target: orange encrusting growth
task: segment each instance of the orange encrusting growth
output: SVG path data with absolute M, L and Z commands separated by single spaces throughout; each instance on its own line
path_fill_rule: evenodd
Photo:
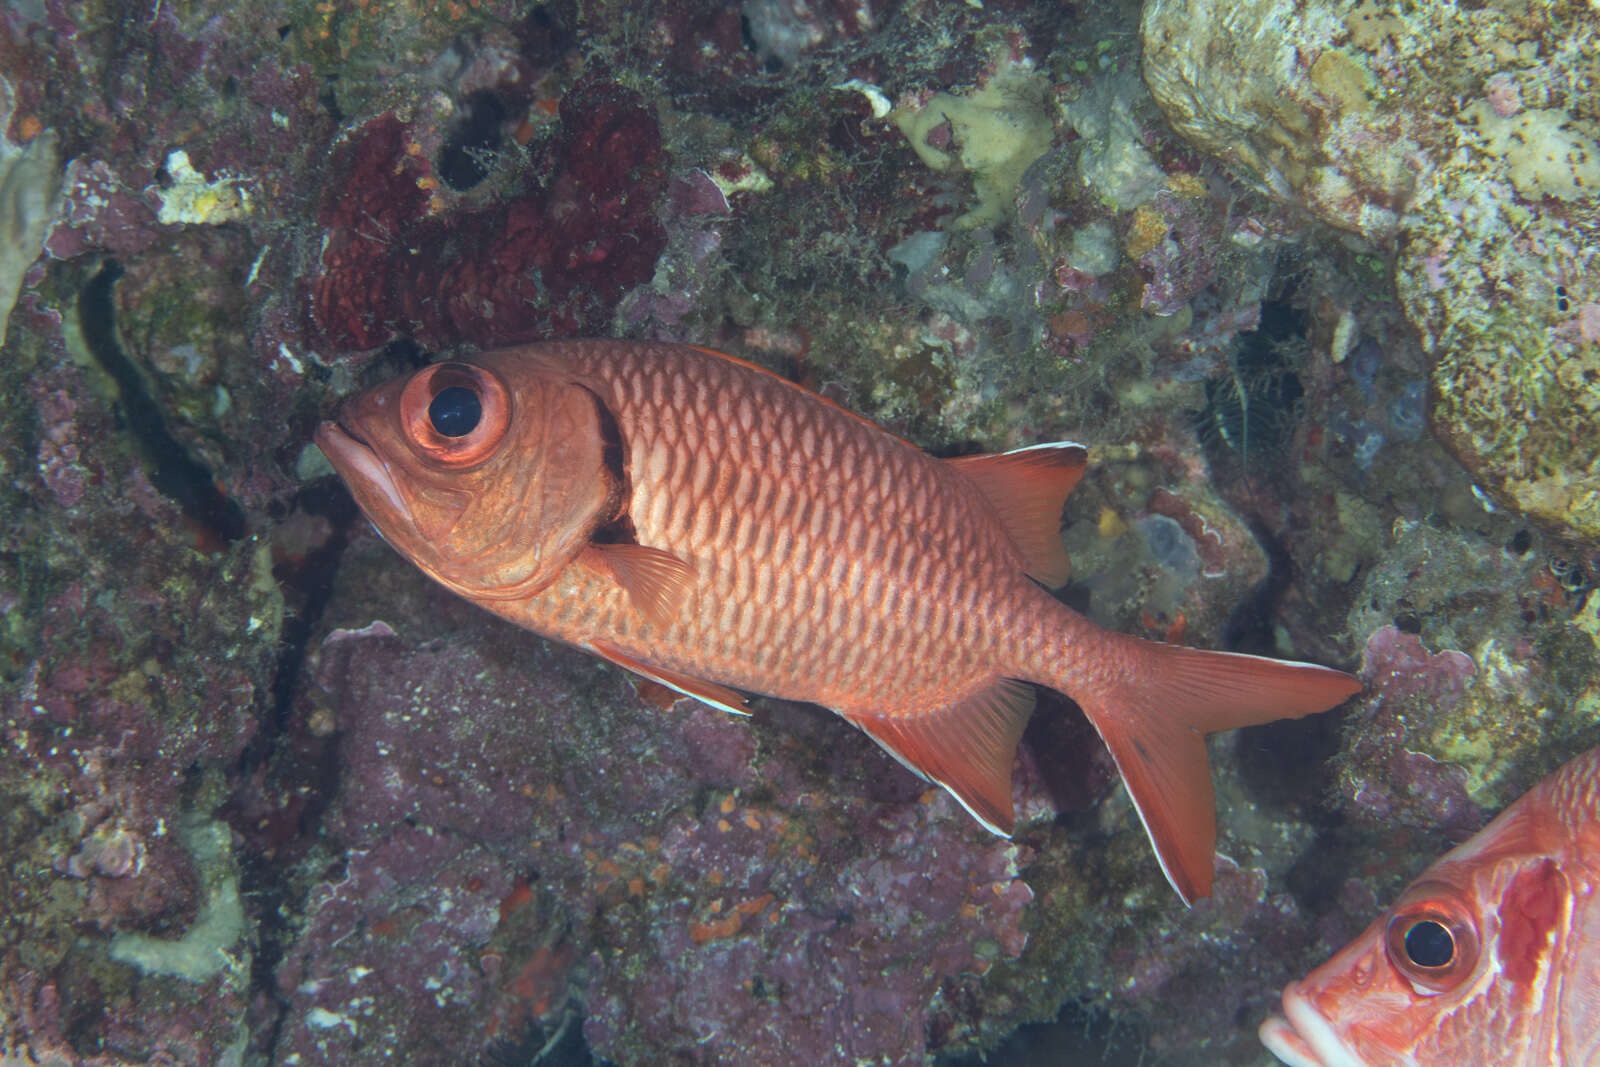
M 1033 704 L 1032 683 L 1058 689 L 1081 704 L 1112 750 L 1172 883 L 1188 901 L 1209 891 L 1215 830 L 1203 732 L 1326 710 L 1357 690 L 1354 679 L 1323 668 L 1163 646 L 1107 632 L 1060 604 L 1039 584 L 1060 585 L 1068 573 L 1059 533 L 1061 507 L 1086 465 L 1082 447 L 1063 443 L 997 455 L 939 460 L 792 383 L 730 357 L 677 345 L 586 340 L 511 349 L 436 368 L 442 382 L 481 376 L 485 392 L 506 391 L 512 413 L 504 453 L 463 474 L 433 470 L 406 441 L 400 391 L 429 393 L 428 367 L 407 386 L 382 386 L 347 407 L 342 426 L 324 425 L 317 438 L 389 542 L 451 588 L 529 629 L 579 645 L 664 685 L 737 711 L 742 690 L 819 703 L 847 717 L 913 770 L 943 786 L 995 832 L 1009 833 L 1013 820 L 1010 780 L 1015 748 Z M 494 526 L 516 510 L 575 517 L 569 537 L 530 530 L 543 555 L 509 567 L 503 540 L 473 544 L 474 525 Z M 475 592 L 473 560 L 490 558 L 533 595 L 504 596 L 486 579 Z M 548 408 L 564 419 L 559 436 L 518 427 Z M 577 522 L 579 504 L 603 496 L 611 511 Z M 533 499 L 529 487 L 552 477 L 555 504 Z M 582 414 L 592 399 L 595 413 L 585 439 Z M 562 463 L 538 453 L 560 442 Z M 460 447 L 482 449 L 487 442 L 467 436 Z

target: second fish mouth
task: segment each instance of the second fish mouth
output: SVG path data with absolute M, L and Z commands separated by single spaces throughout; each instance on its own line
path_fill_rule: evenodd
M 1258 1032 L 1260 1038 L 1269 1051 L 1290 1067 L 1365 1067 L 1367 1061 L 1346 1044 L 1326 1018 L 1315 1008 L 1308 997 L 1298 987 L 1300 983 L 1291 983 L 1282 997 L 1282 1014 L 1269 1017 L 1261 1026 Z
M 1281 1015 L 1273 1015 L 1262 1024 L 1258 1032 L 1260 1040 L 1277 1059 L 1291 1067 L 1321 1067 L 1321 1061 L 1289 1021 Z
M 336 467 L 340 466 L 339 460 L 346 458 L 354 451 L 358 449 L 376 457 L 368 443 L 357 433 L 337 420 L 325 420 L 319 423 L 313 435 L 313 441 Z

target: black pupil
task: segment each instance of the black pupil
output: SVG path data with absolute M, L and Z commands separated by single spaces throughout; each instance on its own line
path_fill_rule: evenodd
M 453 386 L 441 390 L 433 399 L 428 408 L 429 419 L 434 429 L 443 436 L 457 438 L 467 435 L 478 425 L 482 412 L 481 403 L 477 395 L 469 388 Z
M 1447 929 L 1436 921 L 1424 920 L 1413 924 L 1405 935 L 1405 950 L 1409 959 L 1419 967 L 1441 967 L 1450 963 L 1454 952 L 1453 938 Z

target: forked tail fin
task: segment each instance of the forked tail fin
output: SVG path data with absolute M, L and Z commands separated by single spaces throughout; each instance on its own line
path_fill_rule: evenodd
M 1204 734 L 1329 710 L 1360 690 L 1360 683 L 1348 674 L 1319 666 L 1239 654 L 1203 651 L 1108 634 L 1115 643 L 1114 658 L 1127 667 L 1095 692 L 1071 692 L 1109 748 L 1168 879 L 1185 904 L 1209 895 L 1212 882 L 1216 829 L 1214 796 Z

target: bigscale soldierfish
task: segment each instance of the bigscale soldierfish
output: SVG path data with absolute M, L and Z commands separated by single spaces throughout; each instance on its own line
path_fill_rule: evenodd
M 947 789 L 985 826 L 1003 835 L 1012 829 L 1011 773 L 1015 749 L 1035 700 L 1029 682 L 1059 690 L 1078 702 L 1110 748 L 1170 882 L 1186 902 L 1210 892 L 1216 817 L 1203 734 L 1328 709 L 1360 688 L 1351 676 L 1317 666 L 1168 646 L 1104 631 L 1049 595 L 1069 574 L 1060 531 L 1062 503 L 1086 467 L 1085 449 L 1069 443 L 942 461 L 791 382 L 732 357 L 683 345 L 597 340 L 524 346 L 431 366 L 361 394 L 315 437 L 385 540 L 445 587 L 519 625 L 582 648 L 677 691 L 737 713 L 746 703 L 739 690 L 822 704 L 851 721 L 912 770 Z
M 1389 910 L 1329 962 L 1283 991 L 1284 1016 L 1268 1018 L 1259 1031 L 1268 1048 L 1291 1067 L 1600 1067 L 1600 747 L 1576 757 L 1514 803 L 1474 837 L 1440 859 L 1413 882 Z

